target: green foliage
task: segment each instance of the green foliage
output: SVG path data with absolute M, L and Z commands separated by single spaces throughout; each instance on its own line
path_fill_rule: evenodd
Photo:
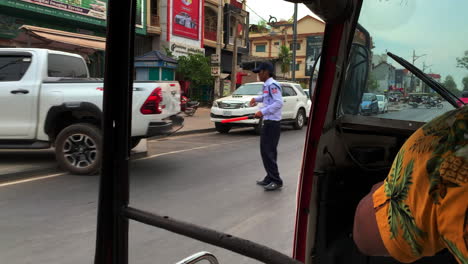
M 464 52 L 464 56 L 460 58 L 456 58 L 457 62 L 457 67 L 467 69 L 468 71 L 468 50 Z
M 205 85 L 212 85 L 214 78 L 211 76 L 210 59 L 201 54 L 190 54 L 186 56 L 179 57 L 178 62 L 177 72 L 183 76 L 184 80 L 188 80 L 192 82 L 192 87 L 197 87 Z
M 280 51 L 278 57 L 280 63 L 281 73 L 283 73 L 283 77 L 285 77 L 286 73 L 289 73 L 292 61 L 292 54 L 287 46 L 282 45 L 280 48 Z
M 164 48 L 165 53 L 168 57 L 173 58 L 174 58 L 173 53 L 169 48 L 165 47 Z
M 468 91 L 468 76 L 467 76 L 463 78 L 462 81 L 463 87 L 463 91 Z
M 369 92 L 374 92 L 378 90 L 379 86 L 378 82 L 375 78 L 373 74 L 371 73 L 367 81 L 367 87 Z
M 460 90 L 457 89 L 457 86 L 452 76 L 451 75 L 447 75 L 445 80 L 443 84 L 446 88 L 457 96 L 460 96 L 461 94 Z

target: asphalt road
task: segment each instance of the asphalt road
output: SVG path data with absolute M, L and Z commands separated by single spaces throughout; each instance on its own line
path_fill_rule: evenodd
M 432 108 L 428 109 L 422 105 L 417 108 L 413 108 L 404 104 L 400 111 L 391 111 L 387 113 L 376 115 L 381 118 L 396 119 L 401 120 L 414 121 L 427 122 L 440 115 L 446 112 L 454 109 L 454 107 L 447 102 L 443 102 L 443 109 Z
M 131 206 L 212 228 L 264 244 L 289 255 L 292 249 L 296 196 L 296 186 L 300 168 L 306 130 L 296 131 L 285 129 L 282 134 L 279 149 L 279 167 L 286 186 L 279 192 L 266 192 L 260 187 L 255 185 L 255 180 L 265 176 L 259 153 L 259 138 L 248 131 L 236 131 L 228 135 L 210 134 L 170 138 L 151 142 L 150 149 L 152 156 L 131 162 Z M 34 263 L 63 264 L 74 264 L 93 263 L 95 241 L 98 180 L 97 176 L 80 176 L 58 174 L 0 184 L 0 262 L 12 264 Z M 194 253 L 205 250 L 216 254 L 222 263 L 258 263 L 251 259 L 155 228 L 131 221 L 129 239 L 129 263 L 174 263 Z

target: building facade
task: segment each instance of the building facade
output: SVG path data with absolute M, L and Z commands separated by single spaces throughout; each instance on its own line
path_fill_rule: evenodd
M 32 0 L 1 0 L 0 5 L 0 47 L 25 47 L 48 48 L 80 54 L 88 61 L 92 77 L 102 77 L 104 69 L 104 58 L 107 8 L 107 0 L 48 0 L 44 1 Z M 155 50 L 164 51 L 169 51 L 176 57 L 194 53 L 209 55 L 215 53 L 217 18 L 220 14 L 223 18 L 223 56 L 222 71 L 229 73 L 231 69 L 233 45 L 234 26 L 231 22 L 236 17 L 241 21 L 238 33 L 243 37 L 240 41 L 238 50 L 240 55 L 248 53 L 248 33 L 246 29 L 248 24 L 248 14 L 245 10 L 245 2 L 237 0 L 137 0 L 135 48 L 135 56 L 139 56 Z M 222 6 L 222 13 L 218 14 L 218 5 Z
M 313 65 L 321 51 L 323 36 L 325 27 L 325 23 L 311 16 L 306 16 L 298 20 L 297 25 L 296 65 L 295 74 L 297 81 L 306 84 L 309 82 Z M 267 30 L 252 26 L 249 34 L 250 44 L 250 54 L 253 60 L 267 59 L 275 62 L 279 55 L 281 46 L 287 46 L 292 52 L 293 36 L 293 25 L 289 22 L 281 21 L 276 23 Z M 291 79 L 291 72 L 282 73 L 280 69 L 279 63 L 276 63 L 276 75 L 282 79 Z

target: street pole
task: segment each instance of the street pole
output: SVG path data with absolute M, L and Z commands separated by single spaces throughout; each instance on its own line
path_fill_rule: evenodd
M 297 36 L 297 21 L 298 5 L 296 2 L 294 5 L 294 12 L 293 31 L 293 37 L 292 50 L 293 48 L 292 57 L 292 81 L 295 82 L 296 80 L 296 73 L 295 75 L 296 69 L 296 62 Z
M 413 50 L 412 63 L 415 67 L 415 64 L 416 60 L 427 55 L 428 54 L 425 54 L 417 56 L 414 49 Z M 411 79 L 410 84 L 412 92 L 415 92 L 416 89 L 415 84 L 414 78 L 414 74 L 411 74 Z
M 233 55 L 232 65 L 231 78 L 231 93 L 235 91 L 236 87 L 236 83 L 237 77 L 236 79 L 237 69 L 237 48 L 238 28 L 239 22 L 237 16 L 234 16 L 235 18 L 234 40 Z
M 216 53 L 219 61 L 219 65 L 220 69 L 221 69 L 221 57 L 223 37 L 223 30 L 222 26 L 223 24 L 223 17 L 224 13 L 223 8 L 223 0 L 219 0 L 218 7 L 217 28 L 217 36 Z M 222 97 L 224 88 L 221 84 L 221 77 L 220 75 L 222 71 L 220 70 L 219 75 L 215 77 L 215 85 L 214 89 L 215 99 L 218 99 Z

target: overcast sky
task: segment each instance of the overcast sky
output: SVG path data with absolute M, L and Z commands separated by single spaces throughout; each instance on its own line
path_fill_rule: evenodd
M 442 82 L 449 73 L 454 77 L 459 89 L 462 89 L 461 80 L 464 76 L 468 76 L 468 70 L 456 67 L 456 58 L 463 56 L 463 52 L 468 49 L 468 20 L 466 20 L 466 10 L 468 10 L 468 1 L 412 0 L 365 0 L 359 23 L 366 27 L 374 41 L 375 47 L 374 54 L 380 54 L 390 51 L 412 62 L 413 48 L 417 55 L 427 54 L 416 61 L 416 66 L 422 68 L 423 63 L 432 66 L 425 71 L 442 75 Z M 292 18 L 294 10 L 294 4 L 281 0 L 247 0 L 247 10 L 250 14 L 250 23 L 255 24 L 263 19 L 268 20 L 270 15 L 274 16 L 279 20 Z M 298 10 L 299 19 L 309 14 L 315 16 L 308 8 L 300 4 Z M 403 68 L 390 58 L 389 62 L 398 68 Z
M 248 7 L 247 10 L 250 14 L 250 24 L 257 24 L 261 19 L 260 17 L 268 21 L 270 15 L 275 16 L 279 20 L 283 19 L 287 20 L 293 16 L 294 12 L 294 4 L 287 2 L 283 0 L 247 0 L 246 2 Z M 315 15 L 304 5 L 299 3 L 298 10 L 298 19 L 310 14 L 311 15 Z M 253 13 L 254 10 L 257 14 Z

